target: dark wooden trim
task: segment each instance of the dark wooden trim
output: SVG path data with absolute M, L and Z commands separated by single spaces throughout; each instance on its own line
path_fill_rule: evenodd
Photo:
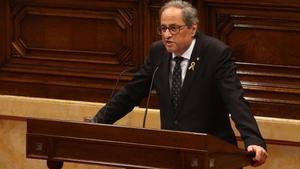
M 300 142 L 296 141 L 289 141 L 273 139 L 265 139 L 265 140 L 267 144 L 276 145 L 285 146 L 300 147 Z M 10 120 L 21 121 L 25 121 L 29 118 L 27 117 L 14 116 L 6 115 L 0 115 L 0 121 L 1 119 Z M 237 140 L 239 141 L 243 141 L 242 140 L 240 136 L 237 136 Z
M 300 147 L 300 142 L 296 141 L 289 141 L 283 140 L 269 139 L 265 139 L 266 144 L 275 145 L 285 146 Z M 239 136 L 236 137 L 238 141 L 242 141 L 241 137 Z
M 37 119 L 27 119 L 27 136 L 26 141 L 30 144 L 27 144 L 26 153 L 26 158 L 36 158 L 48 160 L 53 160 L 99 164 L 105 164 L 122 167 L 147 168 L 198 168 L 205 169 L 212 165 L 215 168 L 238 168 L 242 166 L 248 166 L 251 162 L 248 152 L 233 145 L 207 134 L 160 130 L 124 127 L 108 125 L 95 125 L 86 123 L 82 123 Z M 209 163 L 210 158 L 214 158 L 213 163 Z M 196 160 L 196 164 L 192 163 Z M 170 143 L 169 139 L 173 140 Z
M 238 5 L 242 5 L 250 7 L 256 6 L 261 8 L 272 7 L 270 8 L 275 8 L 277 7 L 282 9 L 283 8 L 291 8 L 295 10 L 299 11 L 300 3 L 298 0 L 258 0 L 260 1 L 254 0 L 246 0 L 248 1 L 240 0 L 204 0 L 205 2 L 206 3 L 219 5 L 223 4 L 224 5 L 233 5 L 231 4 Z
M 9 25 L 10 27 L 9 20 L 9 0 L 1 0 L 0 3 L 0 40 L 0 66 L 4 64 L 6 62 L 9 52 L 9 38 L 10 32 Z
M 292 141 L 274 140 L 276 139 L 266 139 L 266 143 L 268 144 L 277 145 L 287 146 L 300 147 L 300 142 Z
M 1 119 L 8 120 L 22 121 L 26 121 L 27 119 L 27 117 L 16 116 L 6 115 L 0 115 L 0 121 Z

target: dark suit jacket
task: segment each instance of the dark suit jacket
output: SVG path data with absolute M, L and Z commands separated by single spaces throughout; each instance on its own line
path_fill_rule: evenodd
M 199 33 L 196 36 L 196 41 L 188 67 L 193 61 L 195 64 L 194 69 L 188 69 L 186 74 L 181 92 L 181 96 L 178 111 L 174 112 L 172 108 L 169 81 L 171 53 L 168 53 L 161 41 L 155 42 L 152 46 L 148 57 L 145 62 L 144 66 L 136 73 L 132 81 L 127 84 L 124 89 L 117 93 L 106 106 L 99 111 L 95 117 L 100 123 L 113 123 L 131 111 L 148 93 L 152 76 L 155 69 L 159 67 L 154 77 L 153 87 L 156 91 L 159 99 L 161 122 L 162 129 L 207 133 L 218 137 L 233 144 L 236 144 L 236 140 L 230 124 L 229 112 L 242 137 L 245 142 L 245 146 L 255 144 L 266 148 L 264 141 L 260 133 L 255 120 L 250 110 L 248 103 L 243 97 L 244 92 L 240 82 L 236 74 L 236 68 L 232 56 L 232 50 L 220 41 Z

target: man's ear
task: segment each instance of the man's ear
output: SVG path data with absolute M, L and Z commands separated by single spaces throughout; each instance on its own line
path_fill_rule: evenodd
M 195 36 L 197 32 L 198 28 L 198 25 L 197 24 L 193 24 L 192 27 L 192 36 Z

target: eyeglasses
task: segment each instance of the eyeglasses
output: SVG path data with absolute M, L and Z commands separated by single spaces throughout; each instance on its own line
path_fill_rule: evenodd
M 169 25 L 171 26 L 160 25 L 157 29 L 158 34 L 160 35 L 164 34 L 168 29 L 169 31 L 172 35 L 178 34 L 180 31 L 182 27 L 187 26 L 185 25 Z

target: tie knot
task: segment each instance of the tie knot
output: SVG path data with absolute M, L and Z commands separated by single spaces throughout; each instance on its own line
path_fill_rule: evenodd
M 181 63 L 183 61 L 183 57 L 179 56 L 176 56 L 174 59 L 176 63 L 177 64 Z

